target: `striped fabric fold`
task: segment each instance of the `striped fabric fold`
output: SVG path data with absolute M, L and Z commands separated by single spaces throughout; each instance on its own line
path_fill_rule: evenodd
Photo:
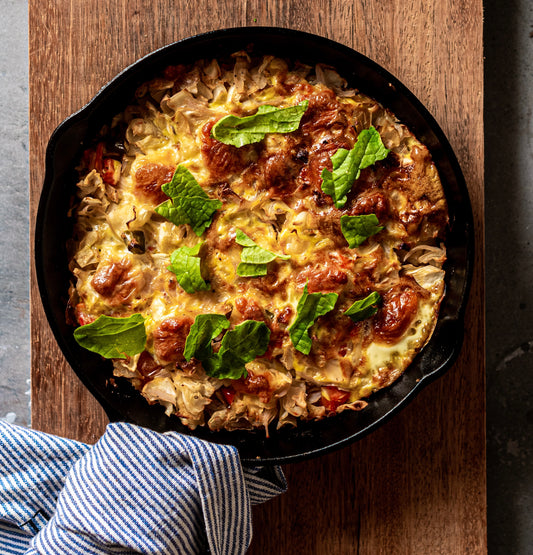
M 251 505 L 264 502 L 286 490 L 286 481 L 280 469 L 242 468 L 236 448 L 207 442 L 173 432 L 161 434 L 126 423 L 111 424 L 94 447 L 0 422 L 0 553 L 33 554 L 100 554 L 113 553 L 182 554 L 209 553 L 216 555 L 245 553 L 252 538 Z
M 87 452 L 88 446 L 81 443 L 49 435 L 13 425 L 0 420 L 0 522 L 11 524 L 29 534 L 35 535 L 46 521 L 54 512 L 58 495 L 63 487 L 68 472 L 74 463 Z

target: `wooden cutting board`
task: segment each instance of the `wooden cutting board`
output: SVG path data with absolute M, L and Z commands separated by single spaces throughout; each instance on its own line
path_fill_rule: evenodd
M 442 126 L 458 157 L 468 183 L 474 211 L 477 251 L 474 280 L 466 321 L 465 346 L 458 362 L 445 376 L 426 388 L 410 406 L 379 430 L 350 447 L 318 459 L 284 467 L 290 487 L 286 494 L 254 510 L 254 554 L 458 554 L 486 552 L 483 240 L 483 103 L 482 1 L 430 0 L 301 0 L 289 2 L 266 0 L 173 1 L 169 0 L 29 0 L 30 72 L 30 203 L 32 234 L 44 169 L 45 147 L 51 132 L 64 118 L 82 106 L 117 72 L 151 50 L 186 36 L 218 28 L 246 25 L 272 25 L 295 28 L 331 38 L 362 52 L 392 72 L 420 98 Z M 84 389 L 58 350 L 42 311 L 33 267 L 31 277 L 32 364 L 32 427 L 88 442 L 95 442 L 105 429 L 106 417 L 92 397 Z

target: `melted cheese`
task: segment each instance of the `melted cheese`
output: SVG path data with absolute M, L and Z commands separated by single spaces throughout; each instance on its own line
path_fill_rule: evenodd
M 285 61 L 266 57 L 257 69 L 241 52 L 234 72 L 200 62 L 189 70 L 190 83 L 180 90 L 177 81 L 154 100 L 144 88 L 138 105 L 113 120 L 126 126 L 120 181 L 110 188 L 91 166 L 84 168 L 86 175 L 78 185 L 81 200 L 76 212 L 76 240 L 71 261 L 75 282 L 70 292 L 72 305 L 92 320 L 101 314 L 126 315 L 139 311 L 146 317 L 147 349 L 160 371 L 155 378 L 140 381 L 139 356 L 124 371 L 124 362 L 117 362 L 117 372 L 127 375 L 151 402 L 158 401 L 192 427 L 208 422 L 211 428 L 266 425 L 278 414 L 281 424 L 294 422 L 295 414 L 302 418 L 320 418 L 337 408 L 321 404 L 320 387 L 336 386 L 350 395 L 339 409 L 364 407 L 361 400 L 398 377 L 431 336 L 444 290 L 442 266 L 445 249 L 435 246 L 445 229 L 436 226 L 428 246 L 438 252 L 429 263 L 403 262 L 410 247 L 424 249 L 420 222 L 431 209 L 445 216 L 445 202 L 436 170 L 424 146 L 376 102 L 357 93 L 340 97 L 310 74 L 310 68 L 287 73 Z M 169 319 L 208 313 L 228 314 L 233 326 L 246 317 L 238 311 L 242 303 L 254 303 L 279 340 L 265 356 L 247 365 L 251 377 L 268 384 L 268 397 L 228 381 L 207 377 L 200 366 L 190 375 L 176 363 L 168 364 L 159 354 L 153 337 L 161 324 Z M 192 247 L 200 240 L 188 225 L 176 226 L 156 214 L 153 197 L 138 191 L 136 172 L 153 164 L 173 168 L 180 164 L 188 168 L 209 196 L 222 198 L 224 204 L 203 238 L 202 271 L 211 289 L 190 294 L 181 289 L 169 268 L 171 252 L 182 246 Z M 354 143 L 360 122 L 376 125 L 397 167 L 380 166 L 375 178 L 372 167 L 345 209 L 357 212 L 358 202 L 370 194 L 385 196 L 388 209 L 381 222 L 386 229 L 356 248 L 349 249 L 340 232 L 340 212 L 321 191 L 316 177 L 336 149 Z M 261 105 L 291 106 L 307 98 L 316 119 L 302 124 L 301 131 L 288 135 L 268 134 L 262 143 L 236 151 L 233 146 L 218 151 L 210 158 L 204 127 L 228 113 L 251 114 Z M 376 335 L 372 318 L 355 326 L 343 313 L 351 303 L 374 290 L 383 294 L 405 280 L 412 289 L 425 288 L 428 294 L 418 293 L 418 304 L 407 330 L 386 343 Z M 316 290 L 338 293 L 338 301 L 330 319 L 319 319 L 310 331 L 314 347 L 308 356 L 294 349 L 287 330 L 294 318 L 306 282 Z M 239 228 L 264 249 L 291 257 L 270 263 L 266 278 L 244 278 L 236 275 L 242 248 L 233 241 Z M 124 232 L 141 231 L 145 240 L 145 253 L 129 252 Z M 440 196 L 431 208 L 416 192 L 416 179 Z M 95 290 L 95 277 L 102 279 L 116 267 L 117 283 L 107 283 L 110 294 Z M 215 392 L 222 387 L 236 388 L 235 400 L 225 407 Z M 218 68 L 218 80 L 207 75 Z M 331 403 L 328 389 L 321 393 Z M 122 282 L 131 283 L 120 291 Z M 115 302 L 123 294 L 125 302 Z

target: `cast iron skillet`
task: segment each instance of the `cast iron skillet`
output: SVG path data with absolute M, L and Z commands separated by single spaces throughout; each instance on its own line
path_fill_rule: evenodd
M 253 27 L 221 30 L 189 38 L 166 46 L 141 59 L 122 72 L 104 87 L 89 104 L 63 122 L 52 135 L 46 152 L 46 173 L 37 216 L 35 243 L 36 269 L 43 305 L 55 337 L 67 360 L 82 381 L 103 406 L 111 421 L 128 421 L 160 431 L 175 430 L 215 442 L 236 445 L 245 463 L 287 463 L 322 454 L 349 444 L 375 429 L 403 407 L 427 384 L 445 372 L 456 359 L 462 344 L 464 311 L 471 278 L 473 255 L 473 222 L 468 192 L 460 168 L 448 142 L 435 120 L 410 91 L 388 72 L 364 56 L 342 45 L 314 35 L 280 28 Z M 66 323 L 65 314 L 69 277 L 65 245 L 71 233 L 71 225 L 67 213 L 76 178 L 75 166 L 86 143 L 99 131 L 100 127 L 129 104 L 136 88 L 169 65 L 225 55 L 251 46 L 255 52 L 288 57 L 312 64 L 319 62 L 333 65 L 351 86 L 376 99 L 395 113 L 430 150 L 438 168 L 449 204 L 450 228 L 447 238 L 446 293 L 433 337 L 401 377 L 391 386 L 373 395 L 366 409 L 359 412 L 350 411 L 316 422 L 300 422 L 297 427 L 271 431 L 270 438 L 266 438 L 264 430 L 253 431 L 213 432 L 201 428 L 191 431 L 183 426 L 177 417 L 165 417 L 162 407 L 149 405 L 127 382 L 114 388 L 108 383 L 112 373 L 112 364 L 79 347 L 73 339 L 73 328 Z

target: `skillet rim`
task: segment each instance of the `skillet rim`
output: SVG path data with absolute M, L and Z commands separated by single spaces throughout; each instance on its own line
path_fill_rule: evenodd
M 137 423 L 162 431 L 173 429 L 211 441 L 235 445 L 239 450 L 243 462 L 250 464 L 276 464 L 294 462 L 325 454 L 356 441 L 382 425 L 409 403 L 428 384 L 443 374 L 455 362 L 462 345 L 465 309 L 472 278 L 474 250 L 473 216 L 467 187 L 457 159 L 446 137 L 435 119 L 413 93 L 387 70 L 360 53 L 341 44 L 320 36 L 285 28 L 253 26 L 222 29 L 200 34 L 174 42 L 155 50 L 128 66 L 102 87 L 88 103 L 59 124 L 50 137 L 46 153 L 46 171 L 37 216 L 35 231 L 35 263 L 40 294 L 48 321 L 63 354 L 83 383 L 102 405 L 111 421 L 124 420 Z M 437 327 L 430 341 L 415 358 L 401 377 L 389 387 L 374 394 L 369 399 L 388 408 L 360 429 L 326 439 L 328 428 L 337 428 L 353 421 L 346 413 L 357 416 L 363 413 L 348 411 L 321 421 L 303 424 L 296 433 L 298 448 L 291 451 L 294 445 L 290 438 L 277 445 L 272 444 L 273 438 L 258 437 L 259 431 L 214 432 L 192 431 L 180 425 L 160 426 L 133 419 L 130 411 L 120 407 L 121 402 L 131 403 L 129 395 L 117 399 L 114 391 L 98 383 L 80 365 L 72 338 L 67 338 L 58 316 L 57 305 L 60 299 L 51 300 L 49 294 L 50 278 L 46 270 L 48 250 L 43 238 L 50 217 L 51 195 L 58 179 L 57 166 L 62 164 L 57 157 L 71 135 L 90 128 L 90 119 L 121 87 L 130 86 L 136 75 L 144 75 L 139 84 L 153 76 L 155 65 L 170 65 L 170 61 L 163 62 L 176 51 L 218 41 L 227 43 L 227 52 L 236 50 L 228 44 L 236 41 L 265 42 L 275 36 L 280 40 L 301 43 L 311 43 L 322 52 L 334 52 L 364 67 L 389 87 L 388 93 L 398 96 L 415 110 L 436 141 L 441 160 L 435 160 L 440 172 L 443 163 L 448 166 L 445 186 L 449 186 L 448 179 L 452 175 L 455 182 L 447 192 L 448 203 L 452 207 L 448 194 L 453 192 L 454 199 L 455 221 L 464 225 L 464 243 L 458 247 L 462 252 L 464 267 L 446 268 L 453 273 L 458 290 L 453 289 L 455 307 L 451 315 L 439 316 Z M 391 401 L 387 396 L 404 378 L 415 363 L 423 366 L 421 375 L 396 399 Z M 375 93 L 375 98 L 398 116 L 397 110 L 391 108 Z M 286 435 L 283 429 L 273 433 L 277 440 Z M 255 443 L 262 452 L 251 450 L 249 442 Z M 312 445 L 317 437 L 321 440 L 319 446 Z M 98 362 L 98 357 L 88 356 L 93 362 Z M 367 90 L 360 86 L 360 90 L 368 95 Z M 112 113 L 119 113 L 114 109 L 107 109 Z M 407 120 L 407 127 L 414 129 Z M 428 146 L 434 155 L 435 149 Z M 70 158 L 71 165 L 76 158 Z M 443 305 L 449 301 L 446 296 Z M 437 337 L 441 341 L 435 345 Z

